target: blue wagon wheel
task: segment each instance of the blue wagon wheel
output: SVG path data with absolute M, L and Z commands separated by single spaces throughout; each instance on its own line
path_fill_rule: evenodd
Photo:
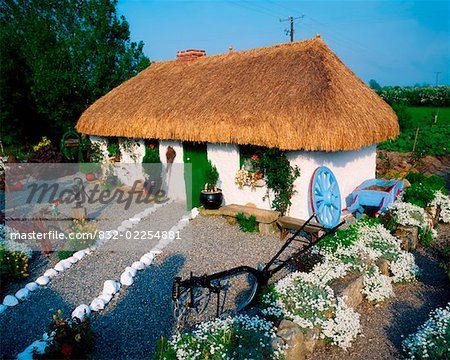
M 336 178 L 330 169 L 326 167 L 318 167 L 315 171 L 311 179 L 310 186 L 310 194 L 311 208 L 316 218 L 317 222 L 327 228 L 331 228 L 337 225 L 340 219 L 341 213 L 341 200 L 339 188 Z

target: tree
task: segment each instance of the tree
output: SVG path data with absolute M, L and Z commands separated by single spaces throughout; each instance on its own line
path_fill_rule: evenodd
M 369 82 L 369 84 L 370 88 L 374 90 L 374 91 L 378 91 L 382 89 L 382 88 L 378 82 L 376 80 L 372 79 Z
M 48 135 L 55 138 L 74 125 L 83 111 L 97 99 L 118 85 L 150 65 L 150 61 L 143 53 L 143 43 L 130 42 L 129 26 L 124 17 L 117 14 L 117 0 L 0 0 L 0 24 L 1 28 L 0 41 L 0 103 L 1 139 L 8 144 L 20 141 L 33 141 L 42 135 Z

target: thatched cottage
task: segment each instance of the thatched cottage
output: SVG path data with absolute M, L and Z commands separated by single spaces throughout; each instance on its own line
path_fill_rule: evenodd
M 302 218 L 308 217 L 308 189 L 311 177 L 316 167 L 324 165 L 332 169 L 339 183 L 343 207 L 345 197 L 364 180 L 375 177 L 376 157 L 376 143 L 399 135 L 397 117 L 390 107 L 347 68 L 319 37 L 314 39 L 237 52 L 230 51 L 226 54 L 206 56 L 198 52 L 180 54 L 177 60 L 155 63 L 134 77 L 120 85 L 98 100 L 83 113 L 76 126 L 79 132 L 93 136 L 98 140 L 107 137 L 143 139 L 158 139 L 162 162 L 167 146 L 173 146 L 177 153 L 175 163 L 191 163 L 194 170 L 192 187 L 194 204 L 203 185 L 200 170 L 208 158 L 217 166 L 225 203 L 252 203 L 261 208 L 270 208 L 269 201 L 262 201 L 267 189 L 262 187 L 252 191 L 249 187 L 239 188 L 235 180 L 236 173 L 241 168 L 244 145 L 284 148 L 291 163 L 300 166 L 302 176 L 295 182 L 297 192 L 292 199 L 291 216 Z M 181 191 L 173 195 L 185 199 L 186 191 Z

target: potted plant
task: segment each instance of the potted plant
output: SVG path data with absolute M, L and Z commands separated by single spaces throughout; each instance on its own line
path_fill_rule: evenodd
M 200 201 L 205 209 L 217 209 L 222 205 L 223 197 L 222 190 L 217 187 L 217 183 L 219 176 L 217 169 L 209 160 L 208 165 L 205 171 L 205 175 L 207 182 L 205 186 L 204 190 L 201 191 L 200 197 Z

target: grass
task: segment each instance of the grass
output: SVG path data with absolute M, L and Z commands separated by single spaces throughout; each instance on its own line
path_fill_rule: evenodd
M 416 129 L 417 127 L 421 128 L 427 126 L 433 125 L 435 115 L 437 114 L 438 118 L 436 124 L 439 125 L 450 125 L 450 107 L 444 107 L 440 108 L 432 107 L 407 107 L 407 111 L 411 116 L 411 120 L 407 127 L 409 129 Z

